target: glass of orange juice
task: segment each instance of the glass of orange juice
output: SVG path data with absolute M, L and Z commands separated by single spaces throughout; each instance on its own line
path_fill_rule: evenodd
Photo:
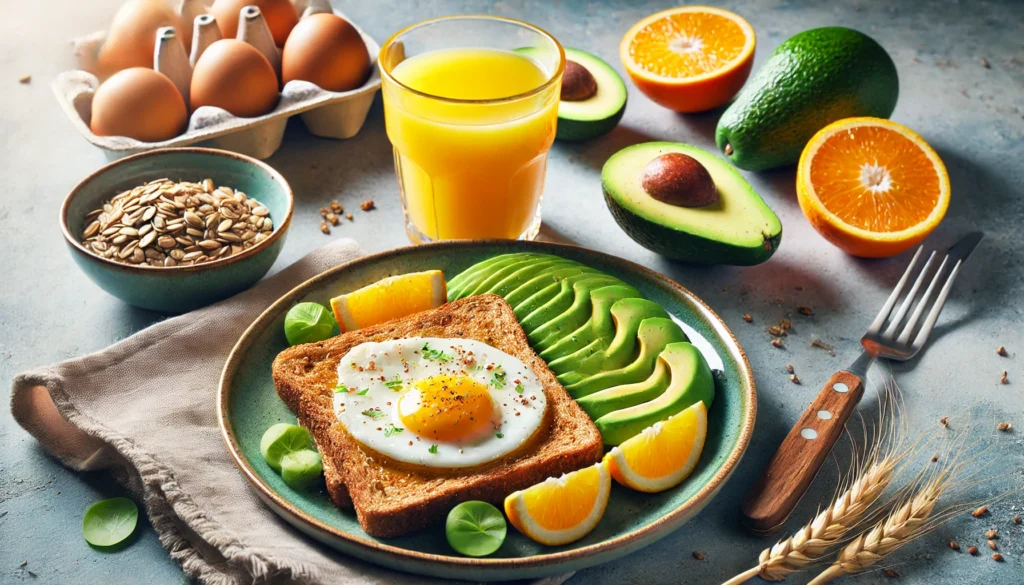
M 563 48 L 549 33 L 526 23 L 494 16 L 453 16 L 422 22 L 395 33 L 382 47 L 379 60 L 387 135 L 392 143 L 408 236 L 416 243 L 450 239 L 500 238 L 507 239 L 534 239 L 539 229 L 547 156 L 555 135 L 560 87 L 565 61 Z

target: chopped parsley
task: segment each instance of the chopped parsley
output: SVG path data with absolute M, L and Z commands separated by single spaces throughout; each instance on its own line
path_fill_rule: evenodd
M 522 384 L 518 383 L 515 387 L 515 391 L 520 394 L 522 394 L 525 390 Z
M 335 393 L 349 392 L 349 390 L 347 386 L 341 383 L 338 383 L 334 390 Z
M 384 436 L 389 437 L 394 434 L 403 432 L 405 428 L 395 426 L 393 423 L 389 423 L 384 430 Z
M 506 380 L 507 374 L 499 365 L 493 372 L 491 384 L 496 388 L 500 390 L 504 388 L 506 384 Z
M 388 380 L 383 383 L 388 388 L 392 390 L 397 390 L 401 389 L 403 385 L 403 381 L 399 375 L 395 375 L 393 379 Z
M 384 412 L 379 410 L 372 409 L 368 409 L 360 412 L 363 415 L 368 416 L 374 419 L 379 419 L 388 415 Z
M 496 438 L 500 439 L 504 437 L 503 433 L 498 432 L 495 436 L 496 436 Z
M 437 454 L 438 452 L 438 445 L 434 444 L 428 449 L 428 452 L 432 454 Z
M 366 388 L 357 392 L 356 394 L 359 395 L 366 395 L 369 391 L 369 387 Z
M 425 343 L 422 349 L 423 354 L 426 359 L 442 363 L 446 363 L 452 361 L 453 357 L 440 350 L 437 350 L 429 347 L 429 343 Z

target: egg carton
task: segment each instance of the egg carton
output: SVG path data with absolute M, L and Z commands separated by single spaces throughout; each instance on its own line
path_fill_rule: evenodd
M 371 76 L 360 88 L 343 92 L 327 91 L 309 82 L 294 79 L 283 87 L 279 102 L 273 111 L 258 117 L 241 119 L 218 107 L 203 106 L 191 113 L 187 130 L 183 134 L 162 142 L 144 142 L 121 136 L 98 136 L 90 130 L 92 100 L 100 82 L 91 72 L 80 70 L 62 72 L 54 81 L 53 88 L 59 103 L 73 124 L 88 141 L 103 151 L 109 160 L 156 149 L 200 145 L 236 152 L 260 159 L 268 158 L 280 147 L 289 117 L 299 115 L 311 134 L 325 138 L 346 139 L 355 136 L 363 125 L 381 82 L 379 71 L 376 64 L 380 46 L 359 27 L 353 23 L 366 45 L 371 58 Z M 104 37 L 102 32 L 91 35 L 81 42 L 98 42 Z

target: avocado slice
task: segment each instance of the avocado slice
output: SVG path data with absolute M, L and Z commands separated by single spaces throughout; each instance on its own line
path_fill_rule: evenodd
M 578 365 L 576 360 L 566 360 L 564 359 L 598 342 L 601 352 L 616 334 L 615 322 L 612 313 L 612 307 L 622 299 L 639 297 L 640 293 L 632 287 L 622 284 L 616 284 L 595 289 L 590 294 L 591 316 L 585 323 L 544 350 L 539 354 L 557 374 L 570 371 Z
M 716 129 L 715 140 L 730 162 L 745 170 L 758 171 L 796 163 L 805 146 L 815 133 L 834 121 L 857 116 L 888 118 L 894 110 L 900 92 L 896 67 L 883 47 L 862 32 L 842 27 L 826 27 L 804 31 L 784 41 L 771 55 L 720 118 Z
M 550 299 L 560 287 L 559 282 L 564 278 L 583 273 L 593 273 L 588 268 L 572 262 L 568 262 L 562 267 L 554 267 L 538 272 L 535 276 L 527 280 L 514 290 L 509 292 L 504 298 L 514 308 L 526 300 L 543 291 L 548 291 L 546 298 Z
M 480 274 L 474 282 L 468 283 L 462 290 L 463 296 L 472 296 L 486 293 L 501 282 L 516 273 L 521 269 L 529 269 L 539 264 L 551 261 L 548 257 L 538 257 L 524 253 L 524 256 L 501 265 L 495 265 L 492 269 Z
M 730 165 L 720 158 L 695 147 L 683 144 L 663 142 L 650 142 L 627 147 L 610 157 L 602 169 L 602 184 L 607 204 L 614 218 L 630 237 L 646 248 L 673 259 L 706 264 L 754 265 L 766 261 L 778 249 L 783 228 L 777 216 L 763 201 L 744 178 Z M 665 202 L 650 195 L 644 186 L 648 165 L 662 156 L 679 153 L 696 161 L 709 174 L 717 193 L 717 201 L 701 207 L 686 207 Z
M 699 401 L 703 401 L 706 407 L 710 409 L 715 393 L 713 376 L 708 364 L 698 350 L 691 343 L 671 343 L 665 347 L 658 359 L 666 364 L 670 371 L 670 383 L 666 389 L 651 400 L 623 408 L 616 407 L 614 411 L 599 417 L 595 421 L 605 444 L 610 446 L 617 445 L 638 434 L 646 428 L 677 413 Z M 634 388 L 619 386 L 588 396 L 592 408 L 598 403 L 598 412 L 612 405 L 599 406 L 604 402 L 626 405 L 638 395 L 647 397 L 654 392 L 649 390 L 646 394 Z
M 525 265 L 516 263 L 516 270 L 499 281 L 479 293 L 495 294 L 507 299 L 506 295 L 515 290 L 527 281 L 539 274 L 544 274 L 550 271 L 569 266 L 570 262 L 557 258 L 544 258 Z
M 563 338 L 575 334 L 594 316 L 602 312 L 606 318 L 612 303 L 626 295 L 641 295 L 637 290 L 612 277 L 602 275 L 572 283 L 572 303 L 567 308 L 559 310 L 551 302 L 532 313 L 521 322 L 531 345 L 540 353 Z M 614 287 L 613 294 L 594 297 L 594 293 L 600 288 Z M 608 299 L 600 305 L 600 311 L 594 301 Z M 584 332 L 583 335 L 589 335 L 593 332 Z
M 567 373 L 558 375 L 559 381 L 564 384 L 573 384 L 592 374 L 621 368 L 635 360 L 639 352 L 637 346 L 639 325 L 645 319 L 655 317 L 669 318 L 668 313 L 659 305 L 642 298 L 623 298 L 613 304 L 610 312 L 615 325 L 614 337 L 596 340 L 582 349 L 551 362 L 549 366 L 557 373 L 564 369 Z M 558 362 L 568 363 L 570 367 L 564 367 Z
M 580 398 L 576 401 L 593 420 L 618 410 L 641 404 L 658 397 L 668 388 L 671 380 L 670 371 L 665 359 L 660 354 L 651 376 L 640 382 L 612 387 Z
M 573 305 L 575 297 L 574 287 L 576 283 L 585 280 L 598 279 L 598 285 L 614 284 L 618 281 L 600 273 L 584 270 L 577 274 L 566 276 L 556 283 L 536 293 L 517 305 L 512 306 L 522 325 L 528 317 L 539 311 L 544 311 L 534 317 L 530 324 L 537 328 L 545 323 L 540 315 L 544 314 L 553 317 L 558 315 L 567 310 Z M 532 330 L 527 330 L 528 334 Z
M 542 257 L 547 255 L 541 255 L 529 253 L 514 253 L 495 256 L 477 263 L 449 280 L 447 286 L 449 301 L 469 296 L 467 289 L 471 289 L 483 279 L 509 264 L 520 261 L 528 257 Z
M 560 140 L 577 141 L 592 139 L 610 132 L 620 121 L 624 113 L 627 100 L 627 89 L 622 77 L 606 62 L 593 54 L 577 49 L 564 47 L 566 62 L 560 97 L 556 138 Z M 523 47 L 515 51 L 530 57 L 539 56 L 541 49 L 533 47 Z
M 689 340 L 676 323 L 669 318 L 648 318 L 641 322 L 637 336 L 640 344 L 640 353 L 632 363 L 620 369 L 602 372 L 588 377 L 580 381 L 566 386 L 568 393 L 575 399 L 615 386 L 639 382 L 648 378 L 654 370 L 657 357 L 669 343 Z

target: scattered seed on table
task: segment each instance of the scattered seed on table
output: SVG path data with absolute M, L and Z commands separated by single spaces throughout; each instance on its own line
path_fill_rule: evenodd
M 343 213 L 344 210 L 341 204 L 337 200 L 333 200 L 330 204 L 330 208 L 334 213 L 339 214 Z
M 997 430 L 1004 432 L 1009 432 L 1013 429 L 1012 424 L 1006 422 L 1002 422 L 997 425 Z
M 348 213 L 345 215 L 346 219 L 347 219 L 351 221 L 353 220 L 353 215 L 350 213 Z
M 340 225 L 340 219 L 337 215 L 332 212 L 328 212 L 325 216 L 325 219 L 332 225 L 336 226 Z
M 326 222 L 322 221 L 321 223 L 320 221 L 320 231 L 326 235 L 329 235 L 331 232 L 330 228 Z
M 319 210 L 320 215 L 324 218 L 326 218 L 328 214 L 332 211 L 325 207 L 321 207 Z
M 998 546 L 994 540 L 989 539 L 988 541 L 987 539 L 987 545 L 993 550 L 998 550 Z
M 901 575 L 896 571 L 893 569 L 885 569 L 883 572 L 886 577 L 889 578 L 900 578 Z
M 797 385 L 800 385 L 801 383 L 800 379 L 794 374 L 791 374 L 789 378 L 791 382 Z
M 999 346 L 996 353 L 1000 356 L 1004 357 L 1008 357 L 1008 353 L 1004 346 Z
M 743 314 L 742 318 L 745 322 L 750 323 L 753 321 L 752 315 L 748 314 Z
M 811 307 L 802 305 L 797 305 L 797 311 L 803 315 L 808 316 L 814 316 L 814 311 Z
M 771 343 L 774 347 L 782 349 L 783 345 L 780 339 L 776 338 L 771 340 Z
M 986 538 L 990 540 L 992 540 L 998 538 L 998 536 L 997 529 L 991 529 L 986 532 Z
M 949 427 L 948 416 L 944 416 L 939 420 L 940 424 L 944 427 Z
M 792 327 L 790 319 L 782 318 L 779 323 L 779 327 L 784 331 L 789 331 Z
M 1000 384 L 1005 385 L 1009 383 L 1008 376 L 1008 372 L 1003 370 L 1002 375 L 1000 380 Z
M 950 540 L 949 544 L 949 548 L 955 551 L 960 551 L 961 549 L 960 545 L 955 541 L 954 540 Z
M 1003 557 L 1000 553 L 993 553 L 991 556 L 992 559 L 997 562 L 1003 562 L 1004 558 Z
M 811 347 L 816 347 L 824 350 L 828 352 L 831 356 L 835 356 L 835 351 L 833 347 L 827 344 L 819 339 L 815 339 L 810 343 Z
M 983 57 L 978 59 L 982 67 L 986 69 L 990 69 L 990 64 L 988 60 Z
M 938 457 L 937 456 L 933 456 L 931 459 L 931 463 L 932 461 L 933 463 L 938 461 Z
M 32 77 L 30 74 L 25 74 L 21 76 L 20 76 L 18 80 L 20 84 L 27 84 L 31 81 Z
M 977 547 L 973 545 L 969 547 L 967 552 L 971 555 L 973 556 L 977 556 L 979 551 Z
M 772 325 L 767 328 L 767 332 L 772 335 L 776 337 L 780 337 L 786 335 L 786 334 L 782 328 L 776 325 Z
M 987 506 L 982 506 L 972 511 L 971 515 L 976 518 L 980 518 L 986 514 L 988 510 Z
M 795 373 L 795 369 L 794 368 L 791 364 L 787 364 L 785 369 L 788 373 L 793 374 Z
M 695 550 L 692 554 L 693 558 L 697 560 L 701 560 L 701 561 L 705 559 L 705 555 L 703 553 L 696 551 Z
M 369 211 L 375 209 L 375 204 L 373 200 L 368 200 L 363 201 L 360 205 L 361 211 Z

